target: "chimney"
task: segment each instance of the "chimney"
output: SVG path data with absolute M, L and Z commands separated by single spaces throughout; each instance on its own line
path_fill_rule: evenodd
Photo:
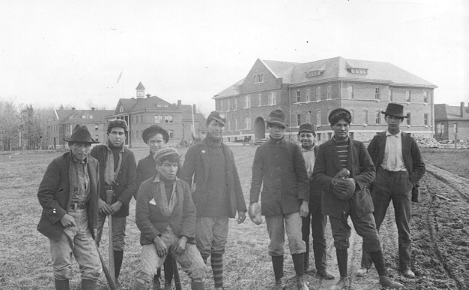
M 151 97 L 151 94 L 147 94 L 146 97 L 149 98 Z
M 460 117 L 464 117 L 465 115 L 465 105 L 464 107 L 465 103 L 463 102 L 461 102 L 460 105 Z
M 193 104 L 193 113 L 196 114 L 197 112 L 196 106 L 197 105 Z
M 94 111 L 95 109 L 95 107 L 93 107 L 90 109 Z
M 177 105 L 179 109 L 181 106 L 181 100 L 178 100 Z

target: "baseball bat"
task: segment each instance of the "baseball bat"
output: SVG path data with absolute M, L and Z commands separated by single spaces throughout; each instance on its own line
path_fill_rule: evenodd
M 109 255 L 109 268 L 110 276 L 113 282 L 115 282 L 115 266 L 114 259 L 113 242 L 112 221 L 112 214 L 108 216 L 108 225 L 109 245 L 108 249 Z M 107 202 L 108 204 L 112 204 L 112 202 L 113 190 L 108 190 L 106 191 L 107 197 Z
M 96 244 L 95 244 L 102 266 L 106 278 L 111 290 L 117 290 L 117 287 L 113 279 L 112 278 L 108 268 L 100 252 L 99 253 L 99 249 Z

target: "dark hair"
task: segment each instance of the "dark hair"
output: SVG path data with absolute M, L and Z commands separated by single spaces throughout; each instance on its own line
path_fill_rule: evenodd
M 165 161 L 169 161 L 171 163 L 178 163 L 178 167 L 179 166 L 180 156 L 177 154 L 171 154 L 164 156 L 159 159 L 157 163 L 157 165 L 162 165 Z
M 90 145 L 91 147 L 91 143 L 85 142 L 68 142 L 68 146 L 70 147 L 75 144 L 81 144 L 81 143 L 86 145 Z
M 352 119 L 350 114 L 344 111 L 333 115 L 329 120 L 332 126 L 333 126 L 338 122 L 341 120 L 343 120 L 349 124 L 351 124 Z

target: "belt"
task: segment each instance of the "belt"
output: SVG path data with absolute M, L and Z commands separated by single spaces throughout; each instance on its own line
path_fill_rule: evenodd
M 87 203 L 83 202 L 81 203 L 71 203 L 70 205 L 70 209 L 73 210 L 82 209 L 86 209 L 87 207 Z

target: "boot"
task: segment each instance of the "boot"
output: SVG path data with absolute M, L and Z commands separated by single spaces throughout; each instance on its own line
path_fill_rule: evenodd
M 81 283 L 81 289 L 84 290 L 95 290 L 97 285 L 97 280 L 93 280 L 83 279 Z
M 148 290 L 148 287 L 144 284 L 140 282 L 136 279 L 135 278 L 134 283 L 132 289 L 133 290 Z
M 68 279 L 64 280 L 59 280 L 55 279 L 55 289 L 58 290 L 70 290 L 69 281 Z
M 301 277 L 297 277 L 297 289 L 300 290 L 309 290 L 309 288 L 308 288 L 306 283 L 304 279 L 304 276 L 299 276 Z
M 317 270 L 317 276 L 321 277 L 322 279 L 329 280 L 333 280 L 335 277 L 331 273 L 326 270 L 328 269 L 324 269 L 322 270 Z
M 273 290 L 283 290 L 287 287 L 286 286 L 282 278 L 280 278 L 275 280 L 275 285 L 270 289 Z
M 164 290 L 171 290 L 172 289 L 172 285 L 171 287 L 172 283 L 170 282 L 165 282 Z
M 337 290 L 348 289 L 349 284 L 349 280 L 348 277 L 341 277 L 337 284 L 331 287 L 330 290 Z
M 379 278 L 379 282 L 381 286 L 388 287 L 392 289 L 400 289 L 404 286 L 403 285 L 390 279 L 389 277 L 385 276 L 380 276 Z
M 194 290 L 204 290 L 205 288 L 205 282 L 203 281 L 191 281 L 191 289 Z
M 158 278 L 155 274 L 153 282 L 153 290 L 162 290 L 161 287 L 161 283 L 159 277 Z

